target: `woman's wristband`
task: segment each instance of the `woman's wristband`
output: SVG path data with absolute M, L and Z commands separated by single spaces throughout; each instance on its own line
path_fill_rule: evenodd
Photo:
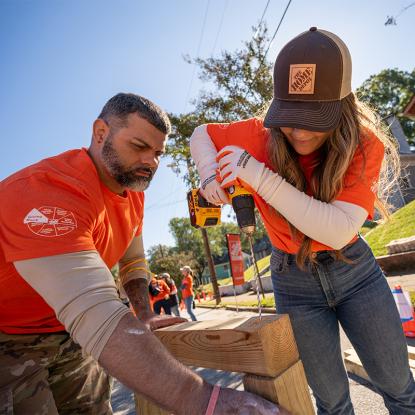
M 220 386 L 218 385 L 214 385 L 209 401 L 205 415 L 213 415 L 215 410 L 216 405 L 218 400 L 220 390 Z

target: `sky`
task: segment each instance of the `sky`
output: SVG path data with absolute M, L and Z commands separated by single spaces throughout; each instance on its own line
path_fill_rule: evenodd
M 118 92 L 133 92 L 147 97 L 169 112 L 177 114 L 192 110 L 191 100 L 197 97 L 200 90 L 210 87 L 197 78 L 197 67 L 185 63 L 183 56 L 202 57 L 219 56 L 222 50 L 232 51 L 243 47 L 243 43 L 253 36 L 252 27 L 259 22 L 268 0 L 65 0 L 0 0 L 0 121 L 2 152 L 0 167 L 0 180 L 30 164 L 72 148 L 89 147 L 92 123 L 107 100 Z M 415 6 L 408 9 L 397 17 L 397 25 L 384 26 L 387 16 L 396 16 L 413 1 L 323 0 L 292 0 L 268 54 L 270 61 L 274 61 L 279 51 L 291 38 L 313 26 L 334 32 L 349 46 L 353 62 L 353 88 L 357 87 L 370 76 L 388 68 L 410 71 L 415 67 L 415 48 L 413 42 L 413 23 L 415 19 Z M 167 225 L 171 218 L 188 216 L 185 185 L 168 167 L 169 160 L 163 159 L 150 187 L 147 191 L 143 234 L 146 249 L 156 244 L 175 245 Z M 264 19 L 272 35 L 275 31 L 287 4 L 286 0 L 270 0 Z M 228 220 L 229 210 L 224 208 L 223 219 Z

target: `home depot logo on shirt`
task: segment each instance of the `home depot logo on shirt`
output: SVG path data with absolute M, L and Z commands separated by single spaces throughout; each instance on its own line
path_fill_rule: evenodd
M 44 206 L 37 208 L 33 208 L 24 218 L 23 223 L 27 225 L 30 231 L 40 236 L 49 237 L 55 237 L 64 235 L 72 231 L 77 228 L 77 223 L 74 214 L 70 211 L 57 207 Z
M 289 87 L 289 94 L 314 94 L 315 73 L 316 69 L 316 64 L 290 64 Z

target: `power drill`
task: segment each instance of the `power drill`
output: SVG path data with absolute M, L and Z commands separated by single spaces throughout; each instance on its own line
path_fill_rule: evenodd
M 251 261 L 254 267 L 257 286 L 257 291 L 259 316 L 260 320 L 262 315 L 261 303 L 259 294 L 259 290 L 261 290 L 263 298 L 265 298 L 264 290 L 262 284 L 259 274 L 259 270 L 254 256 L 252 236 L 256 229 L 255 206 L 254 199 L 250 192 L 249 192 L 241 186 L 233 186 L 233 185 L 226 189 L 229 195 L 237 220 L 238 225 L 242 232 L 246 234 L 250 245 Z
M 251 261 L 254 267 L 257 285 L 257 291 L 259 315 L 260 319 L 262 313 L 259 292 L 260 288 L 264 299 L 265 296 L 261 280 L 259 276 L 259 270 L 254 256 L 252 236 L 256 229 L 255 206 L 253 195 L 241 186 L 232 186 L 226 189 L 232 204 L 236 217 L 238 225 L 242 232 L 246 234 L 250 245 Z M 203 198 L 198 189 L 192 189 L 187 195 L 191 225 L 197 228 L 202 227 L 214 226 L 220 224 L 221 208 L 208 202 Z

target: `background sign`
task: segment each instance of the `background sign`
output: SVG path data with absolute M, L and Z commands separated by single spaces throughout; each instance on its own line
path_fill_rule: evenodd
M 239 234 L 226 234 L 231 271 L 234 286 L 244 284 L 244 264 L 240 236 Z

